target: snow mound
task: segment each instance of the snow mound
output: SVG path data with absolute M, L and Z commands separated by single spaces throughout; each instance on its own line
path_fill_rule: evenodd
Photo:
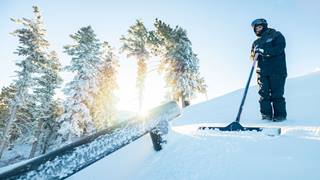
M 313 73 L 309 75 L 287 80 L 286 85 L 285 96 L 287 105 L 288 121 L 277 124 L 286 125 L 320 125 L 320 113 L 319 109 L 320 105 L 320 73 Z M 209 101 L 188 107 L 183 112 L 181 118 L 175 121 L 174 125 L 179 125 L 197 123 L 224 123 L 231 122 L 235 120 L 243 93 L 243 89 L 241 89 Z M 257 92 L 259 87 L 254 86 L 249 89 L 241 119 L 241 124 L 266 124 L 266 121 L 260 121 L 259 102 L 258 104 L 259 97 Z
M 189 107 L 183 110 L 183 114 L 172 123 L 172 130 L 168 136 L 168 141 L 163 150 L 157 153 L 151 150 L 150 138 L 146 136 L 106 158 L 74 175 L 70 179 L 153 179 L 157 180 L 164 179 L 227 179 L 301 179 L 316 180 L 320 179 L 320 174 L 317 173 L 320 160 L 319 152 L 320 146 L 320 103 L 320 73 L 313 74 L 288 80 L 286 87 L 286 94 L 288 117 L 287 121 L 275 123 L 260 120 L 257 90 L 255 86 L 250 88 L 241 120 L 242 125 L 273 127 L 280 127 L 282 132 L 281 136 L 266 136 L 262 133 L 254 132 L 233 132 L 197 131 L 198 127 L 204 125 L 226 125 L 235 120 L 243 91 L 242 89 L 206 102 Z

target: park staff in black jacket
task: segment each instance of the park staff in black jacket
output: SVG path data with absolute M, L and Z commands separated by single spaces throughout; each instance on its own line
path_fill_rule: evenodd
M 287 115 L 285 98 L 283 97 L 284 93 L 284 88 L 287 75 L 286 61 L 285 54 L 285 48 L 286 44 L 284 36 L 280 32 L 270 28 L 268 28 L 267 20 L 263 19 L 256 19 L 251 24 L 253 29 L 255 33 L 258 38 L 254 41 L 252 47 L 251 52 L 252 58 L 257 53 L 259 54 L 258 58 L 257 73 L 259 89 L 260 101 L 259 99 L 260 106 L 260 110 L 263 120 L 267 120 L 280 121 L 286 120 Z

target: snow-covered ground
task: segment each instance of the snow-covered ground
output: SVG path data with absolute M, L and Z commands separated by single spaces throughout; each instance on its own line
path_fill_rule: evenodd
M 18 162 L 27 161 L 29 160 L 26 160 L 29 153 L 30 153 L 31 147 L 29 144 L 23 143 L 19 143 L 18 145 L 17 143 L 13 149 L 8 151 L 4 151 L 3 157 L 1 158 L 0 163 L 0 173 L 5 171 L 6 170 L 16 166 L 21 163 Z M 13 163 L 15 163 L 14 165 L 13 167 Z
M 288 121 L 276 123 L 261 121 L 259 116 L 257 88 L 251 86 L 241 120 L 243 125 L 270 127 L 281 127 L 282 135 L 273 137 L 255 132 L 232 132 L 198 131 L 197 127 L 202 124 L 219 125 L 226 125 L 234 120 L 242 97 L 243 90 L 239 90 L 204 103 L 198 104 L 184 109 L 182 115 L 171 123 L 172 129 L 168 137 L 168 143 L 161 152 L 153 152 L 150 137 L 147 135 L 70 177 L 70 179 L 194 179 L 290 179 L 320 179 L 319 168 L 320 156 L 319 152 L 320 148 L 320 72 L 309 75 L 287 80 L 285 97 L 287 101 Z

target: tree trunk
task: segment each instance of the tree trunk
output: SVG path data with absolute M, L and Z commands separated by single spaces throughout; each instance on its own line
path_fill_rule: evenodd
M 190 101 L 186 100 L 184 96 L 182 94 L 181 97 L 181 104 L 182 108 L 184 108 L 190 105 Z
M 182 94 L 180 99 L 181 101 L 181 107 L 184 108 L 185 106 L 185 102 L 184 104 L 185 99 L 183 95 Z
M 3 138 L 4 138 L 2 142 L 1 141 L 0 154 L 0 160 L 5 149 L 9 139 L 10 135 L 10 130 L 13 124 L 16 119 L 16 114 L 18 106 L 18 104 L 16 101 L 14 105 L 13 106 L 13 107 L 10 112 L 10 117 L 6 125 L 4 132 Z
M 50 130 L 49 134 L 46 136 L 44 141 L 43 148 L 41 150 L 41 154 L 45 154 L 46 153 L 49 146 L 49 142 L 51 137 L 53 133 L 53 132 L 54 131 Z
M 29 158 L 33 158 L 35 155 L 39 142 L 40 137 L 42 130 L 41 132 L 43 121 L 41 118 L 38 123 L 38 127 L 36 131 L 35 132 L 35 138 L 36 138 L 32 145 L 32 147 L 30 153 Z

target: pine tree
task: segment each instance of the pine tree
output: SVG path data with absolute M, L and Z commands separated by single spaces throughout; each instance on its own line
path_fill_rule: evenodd
M 148 42 L 148 38 L 149 34 L 147 30 L 142 21 L 138 20 L 137 20 L 135 24 L 130 27 L 126 36 L 122 36 L 121 40 L 123 44 L 121 48 L 122 52 L 126 52 L 128 57 L 133 57 L 137 59 L 138 70 L 137 75 L 136 86 L 138 89 L 139 107 L 139 111 L 141 111 L 143 104 L 143 97 L 145 86 L 145 81 L 147 73 L 147 61 L 150 55 L 150 54 L 147 48 Z
M 6 119 L 7 121 L 6 116 L 7 118 L 9 114 L 10 102 L 13 100 L 17 90 L 14 84 L 10 84 L 8 87 L 4 87 L 1 89 L 0 98 L 0 129 L 4 130 L 2 129 L 5 127 Z M 3 134 L 1 133 L 0 133 L 1 136 Z M 1 138 L 2 140 L 2 137 Z
M 64 141 L 69 141 L 77 137 L 91 133 L 95 131 L 90 108 L 94 107 L 94 96 L 97 91 L 98 83 L 96 79 L 99 72 L 99 67 L 101 64 L 100 53 L 100 43 L 90 25 L 82 28 L 73 35 L 69 35 L 75 42 L 75 44 L 65 46 L 65 52 L 72 57 L 71 64 L 64 69 L 75 74 L 74 79 L 65 86 L 64 93 L 66 94 L 67 98 L 65 102 L 65 113 L 61 116 L 60 121 L 62 124 L 59 132 Z
M 39 72 L 40 67 L 39 64 L 44 61 L 44 52 L 49 43 L 43 38 L 45 32 L 42 26 L 42 22 L 38 7 L 33 6 L 34 13 L 35 15 L 35 19 L 28 19 L 24 18 L 15 20 L 16 19 L 11 20 L 21 25 L 24 27 L 13 32 L 13 35 L 18 36 L 20 44 L 17 49 L 15 53 L 19 56 L 24 57 L 24 59 L 16 63 L 17 66 L 21 68 L 20 71 L 16 71 L 17 75 L 17 80 L 15 80 L 15 85 L 17 89 L 15 96 L 15 98 L 11 101 L 9 111 L 9 117 L 6 123 L 3 135 L 4 139 L 1 143 L 0 152 L 0 158 L 10 138 L 10 132 L 17 118 L 17 111 L 25 105 L 26 99 L 30 96 L 29 93 L 30 87 L 34 84 L 33 77 L 37 75 Z
M 114 91 L 118 89 L 117 78 L 116 76 L 119 65 L 118 59 L 114 53 L 112 49 L 106 41 L 102 45 L 102 53 L 101 58 L 103 62 L 100 68 L 100 71 L 98 77 L 99 86 L 98 91 L 95 96 L 95 100 L 96 104 L 95 108 L 91 109 L 94 111 L 94 119 L 95 127 L 101 130 L 109 126 L 109 127 L 113 125 L 116 117 L 116 104 L 118 100 Z
M 30 158 L 34 157 L 38 147 L 38 143 L 41 145 L 48 142 L 39 142 L 41 139 L 41 135 L 48 134 L 48 132 L 43 133 L 43 127 L 54 123 L 55 119 L 52 119 L 53 113 L 53 97 L 55 94 L 55 89 L 58 88 L 62 81 L 61 77 L 58 75 L 61 69 L 61 65 L 55 51 L 52 51 L 44 62 L 42 62 L 42 69 L 41 67 L 42 75 L 39 77 L 35 77 L 35 81 L 37 86 L 35 86 L 34 91 L 35 98 L 37 103 L 36 110 L 36 114 L 37 126 L 35 130 L 33 138 L 34 140 L 30 154 Z
M 7 118 L 9 115 L 9 110 L 11 101 L 14 100 L 15 95 L 17 91 L 15 86 L 16 85 L 12 84 L 11 85 L 7 87 L 3 87 L 1 90 L 0 97 L 0 135 L 0 139 L 4 139 L 3 134 L 5 126 L 7 122 Z M 11 129 L 11 135 L 8 144 L 10 144 L 12 143 L 12 139 L 16 139 L 19 135 L 15 129 L 14 130 L 15 126 L 13 125 Z M 16 123 L 18 120 L 15 121 L 15 122 Z
M 43 126 L 43 132 L 40 141 L 42 142 L 44 142 L 40 144 L 40 152 L 41 154 L 45 154 L 48 150 L 53 149 L 57 145 L 53 143 L 55 143 L 58 136 L 59 124 L 57 120 L 62 114 L 63 112 L 63 107 L 61 101 L 62 100 L 53 100 L 52 102 L 51 111 L 49 119 L 50 120 L 45 122 Z
M 9 138 L 7 142 L 7 144 L 10 149 L 14 147 L 15 144 L 20 143 L 26 143 L 30 141 L 30 130 L 32 127 L 33 122 L 31 121 L 34 120 L 34 119 L 31 113 L 32 107 L 34 107 L 34 103 L 32 102 L 30 98 L 26 98 L 24 102 L 24 105 L 18 108 L 16 114 L 16 119 L 12 125 Z M 5 126 L 10 115 L 9 112 L 11 103 L 15 98 L 17 91 L 15 84 L 11 84 L 11 85 L 7 87 L 3 87 L 0 94 L 0 135 L 1 139 L 4 139 L 3 134 Z
M 204 93 L 206 90 L 206 86 L 204 83 L 204 79 L 200 77 L 199 68 L 199 60 L 196 55 L 193 51 L 191 47 L 191 42 L 188 38 L 185 30 L 178 26 L 172 28 L 168 25 L 160 20 L 156 19 L 155 26 L 156 30 L 152 32 L 154 52 L 156 52 L 156 54 L 161 56 L 160 68 L 160 72 L 164 72 L 165 76 L 166 85 L 169 90 L 169 95 L 170 99 L 177 101 L 181 101 L 183 107 L 189 105 L 189 101 L 194 97 L 196 92 Z

